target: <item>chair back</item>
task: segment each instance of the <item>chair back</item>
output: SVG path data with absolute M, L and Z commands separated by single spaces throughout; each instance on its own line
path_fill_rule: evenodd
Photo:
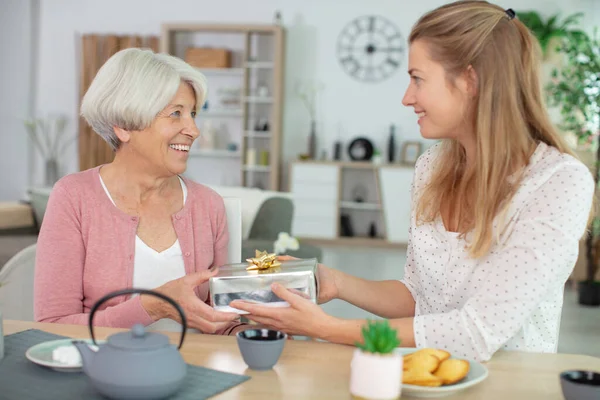
M 33 294 L 35 264 L 36 250 L 36 244 L 33 244 L 20 251 L 9 260 L 0 271 L 0 307 L 4 319 L 9 319 L 27 321 L 34 321 Z
M 239 198 L 229 197 L 223 197 L 226 212 L 229 235 L 228 258 L 227 263 L 241 263 L 242 243 L 242 210 L 241 201 Z

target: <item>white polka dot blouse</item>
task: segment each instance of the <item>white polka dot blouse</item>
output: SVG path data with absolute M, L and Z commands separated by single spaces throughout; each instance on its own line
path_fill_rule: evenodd
M 511 201 L 498 242 L 493 244 L 488 254 L 480 259 L 472 259 L 465 248 L 466 242 L 455 233 L 446 231 L 441 218 L 432 223 L 416 225 L 414 209 L 415 195 L 427 182 L 440 145 L 434 145 L 420 157 L 416 167 L 412 190 L 413 209 L 405 271 L 403 281 L 415 300 L 414 334 L 417 347 L 433 347 L 449 350 L 453 355 L 486 361 L 499 349 L 538 352 L 556 352 L 558 339 L 564 285 L 571 273 L 578 256 L 580 239 L 586 230 L 594 189 L 594 180 L 588 168 L 575 158 L 559 152 L 556 148 L 540 143 L 531 158 L 520 187 Z M 493 225 L 498 228 L 498 217 Z

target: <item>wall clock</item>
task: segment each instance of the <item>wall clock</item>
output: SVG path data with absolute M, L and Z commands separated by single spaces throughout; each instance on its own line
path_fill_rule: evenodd
M 371 15 L 356 18 L 346 25 L 339 36 L 337 46 L 337 57 L 343 69 L 351 76 L 359 81 L 370 82 L 380 82 L 392 76 L 401 64 L 405 53 L 405 41 L 398 28 L 386 18 L 379 16 Z

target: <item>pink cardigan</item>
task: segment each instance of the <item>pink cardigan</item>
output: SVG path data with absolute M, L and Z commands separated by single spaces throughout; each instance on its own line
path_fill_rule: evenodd
M 34 290 L 34 313 L 36 321 L 72 324 L 87 324 L 90 310 L 94 303 L 109 292 L 132 287 L 135 241 L 138 218 L 127 214 L 114 206 L 104 191 L 99 178 L 99 166 L 85 171 L 66 176 L 56 183 L 50 196 L 37 244 Z M 183 253 L 186 273 L 208 269 L 213 265 L 223 265 L 226 261 L 229 236 L 223 199 L 211 189 L 183 178 L 189 192 L 183 209 L 171 217 Z M 141 304 L 139 296 L 131 298 L 121 296 L 108 301 L 96 312 L 93 325 L 100 326 L 129 328 L 135 323 L 150 325 L 153 321 Z M 197 288 L 198 297 L 208 302 L 208 282 Z M 230 326 L 220 332 L 229 331 L 235 326 Z

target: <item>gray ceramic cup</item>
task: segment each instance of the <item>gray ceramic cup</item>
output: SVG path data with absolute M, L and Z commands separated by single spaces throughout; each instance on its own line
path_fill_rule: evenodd
M 285 343 L 287 339 L 287 335 L 281 331 L 266 329 L 249 329 L 237 333 L 236 336 L 238 345 L 243 358 L 248 367 L 255 370 L 269 370 L 276 364 L 282 352 Z
M 580 371 L 574 370 L 572 371 L 566 371 L 560 374 L 560 381 L 563 393 L 566 400 L 596 400 L 600 399 L 600 373 L 589 371 Z

